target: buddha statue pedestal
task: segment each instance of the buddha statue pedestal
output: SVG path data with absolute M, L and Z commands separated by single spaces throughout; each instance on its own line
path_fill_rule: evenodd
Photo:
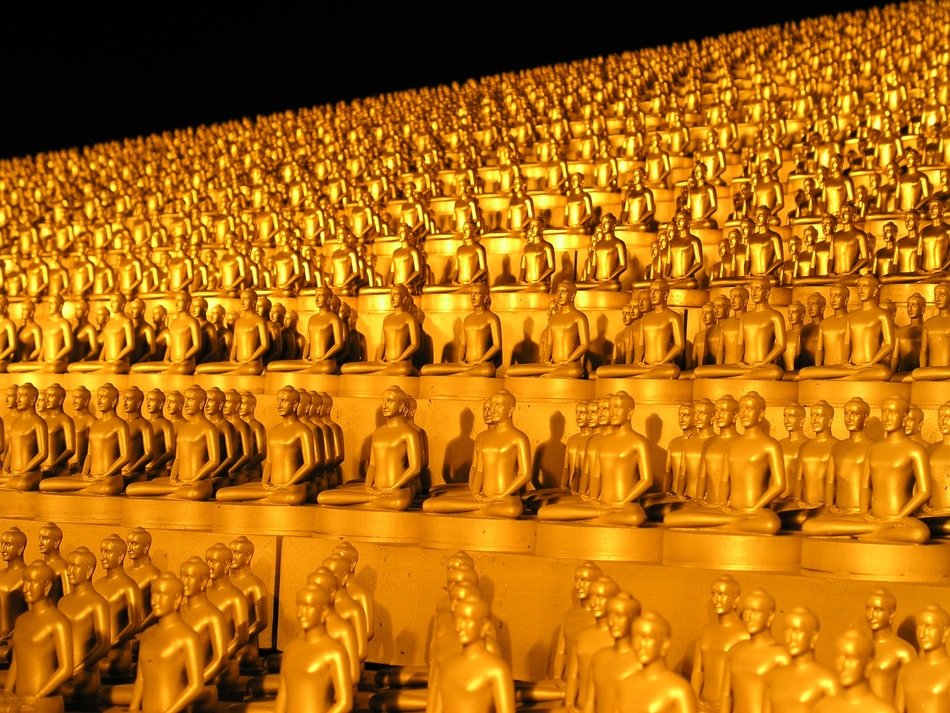
M 123 526 L 130 528 L 136 527 L 192 530 L 210 532 L 213 524 L 215 505 L 213 501 L 202 502 L 183 500 L 172 498 L 151 498 L 123 497 Z
M 870 416 L 867 421 L 867 434 L 877 441 L 885 436 L 880 419 L 882 401 L 889 397 L 900 396 L 911 402 L 911 384 L 882 381 L 871 381 L 853 382 L 833 380 L 803 380 L 798 382 L 799 404 L 812 404 L 820 400 L 826 400 L 838 414 L 846 402 L 853 398 L 862 398 L 870 406 Z M 836 418 L 833 424 L 833 435 L 840 439 L 849 437 L 842 418 Z
M 776 535 L 772 536 L 720 533 L 698 530 L 667 528 L 663 534 L 662 562 L 666 565 L 752 572 L 797 572 L 800 567 L 802 538 L 794 535 Z
M 801 566 L 803 573 L 825 577 L 896 582 L 933 582 L 945 584 L 950 570 L 950 543 L 936 541 L 926 544 L 899 544 L 864 542 L 838 538 L 808 537 L 802 538 L 801 555 Z
M 259 375 L 216 374 L 196 374 L 193 381 L 207 391 L 213 387 L 235 389 L 240 392 L 246 391 L 258 395 L 266 394 L 265 388 L 266 382 L 264 377 Z M 266 410 L 266 405 L 261 407 Z
M 539 521 L 537 527 L 535 551 L 538 556 L 556 559 L 606 561 L 650 563 L 659 563 L 662 555 L 664 533 L 658 528 L 645 526 L 637 527 L 607 526 L 594 524 Z
M 670 290 L 668 298 L 668 306 L 676 308 L 700 308 L 711 300 L 710 290 L 704 289 L 689 289 L 672 287 Z M 689 328 L 686 333 L 689 334 Z
M 898 321 L 902 323 L 906 322 L 906 314 L 903 308 L 910 296 L 916 293 L 922 295 L 931 307 L 934 301 L 934 290 L 937 284 L 937 277 L 931 282 L 913 282 L 914 276 L 909 276 L 909 282 L 885 283 L 880 286 L 879 297 L 881 302 L 890 301 L 898 306 Z M 945 279 L 945 273 L 940 273 L 941 279 Z M 926 316 L 930 316 L 929 310 Z
M 154 388 L 161 389 L 166 395 L 175 389 L 183 394 L 188 388 L 196 383 L 198 377 L 191 375 L 160 373 L 136 373 L 129 377 L 130 383 L 138 387 L 145 393 Z M 222 380 L 219 376 L 215 383 L 205 382 L 211 385 L 215 385 L 222 389 Z M 229 381 L 226 388 L 232 388 Z
M 122 524 L 125 498 L 117 496 L 101 496 L 43 493 L 36 500 L 36 518 L 40 521 L 52 521 L 61 524 L 67 523 L 118 526 Z M 80 474 L 72 477 L 81 478 Z
M 752 391 L 757 392 L 766 402 L 765 420 L 771 427 L 772 436 L 777 438 L 782 435 L 781 427 L 785 407 L 795 402 L 810 403 L 826 397 L 820 396 L 810 401 L 800 401 L 799 384 L 795 382 L 725 378 L 720 379 L 697 379 L 693 381 L 693 400 L 708 399 L 713 402 L 725 395 L 731 395 L 737 398 Z
M 407 545 L 418 545 L 422 526 L 423 515 L 421 511 L 396 511 L 374 510 L 354 506 L 346 507 L 318 506 L 314 511 L 315 515 L 312 530 L 318 533 L 357 542 L 372 542 Z
M 461 549 L 466 551 L 497 552 L 520 554 L 529 554 L 535 550 L 536 529 L 540 526 L 534 519 L 489 518 L 464 515 L 446 515 L 427 513 L 420 520 L 419 543 L 422 547 L 447 550 L 452 549 Z
M 138 385 L 138 373 L 133 377 L 127 374 L 112 374 L 101 372 L 90 372 L 88 373 L 68 373 L 55 375 L 58 381 L 68 394 L 80 386 L 85 386 L 94 396 L 100 387 L 108 383 L 113 384 L 121 393 L 132 384 Z M 31 375 L 12 375 L 21 377 L 18 382 L 10 383 L 21 383 L 25 381 L 31 381 Z
M 340 384 L 340 376 L 334 375 L 313 374 L 302 372 L 265 372 L 264 379 L 264 393 L 268 395 L 275 394 L 285 386 L 290 386 L 298 390 L 302 389 L 326 393 L 334 397 L 339 394 Z
M 38 502 L 41 494 L 37 492 L 20 492 L 11 490 L 4 492 L 0 496 L 2 498 L 4 517 L 16 519 L 31 519 L 35 517 L 38 509 Z
M 254 539 L 260 534 L 270 534 L 282 536 L 291 535 L 308 535 L 314 531 L 314 522 L 317 505 L 303 505 L 293 506 L 256 503 L 228 504 L 218 503 L 207 503 L 214 506 L 212 518 L 214 532 L 248 536 Z
M 339 376 L 339 388 L 338 393 L 341 400 L 362 399 L 371 397 L 374 410 L 377 405 L 379 395 L 391 386 L 397 386 L 410 396 L 419 397 L 419 377 L 374 374 L 348 374 Z M 351 432 L 343 426 L 347 433 Z

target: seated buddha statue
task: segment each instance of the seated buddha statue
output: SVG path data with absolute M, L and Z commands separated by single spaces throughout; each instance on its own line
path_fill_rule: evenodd
M 582 283 L 584 287 L 591 287 L 595 289 L 617 291 L 621 289 L 620 276 L 626 271 L 628 260 L 626 243 L 616 237 L 614 230 L 617 221 L 613 213 L 606 213 L 602 217 L 591 239 L 586 268 L 586 281 Z
M 698 237 L 690 231 L 688 213 L 681 211 L 674 216 L 672 226 L 673 230 L 666 249 L 669 281 L 672 288 L 693 289 L 701 285 L 704 261 L 702 243 Z
M 566 201 L 564 209 L 563 224 L 566 229 L 574 231 L 588 232 L 593 224 L 595 216 L 592 198 L 584 189 L 584 177 L 582 173 L 575 173 L 570 176 L 569 187 L 566 194 Z
M 502 328 L 500 319 L 491 309 L 491 296 L 487 285 L 477 284 L 471 286 L 472 311 L 463 319 L 459 350 L 459 362 L 424 365 L 421 369 L 422 376 L 443 375 L 459 375 L 489 377 L 494 377 L 496 368 L 500 365 L 502 353 Z
M 924 321 L 920 342 L 920 366 L 911 373 L 914 381 L 945 380 L 950 377 L 950 287 L 946 284 L 938 284 L 934 289 L 934 303 L 937 313 Z
M 656 230 L 657 225 L 655 217 L 656 206 L 653 191 L 645 185 L 645 170 L 637 166 L 630 175 L 630 179 L 624 190 L 620 218 L 620 224 L 642 232 L 652 232 Z
M 413 303 L 408 291 L 403 285 L 393 285 L 390 291 L 390 299 L 392 310 L 383 320 L 382 333 L 376 360 L 365 362 L 350 362 L 343 365 L 341 370 L 343 374 L 359 374 L 370 373 L 409 376 L 417 373 L 412 361 L 423 344 L 423 336 L 420 323 L 411 310 Z
M 281 360 L 270 362 L 267 366 L 267 371 L 278 372 L 291 372 L 332 374 L 337 372 L 341 353 L 345 350 L 347 328 L 340 316 L 329 307 L 333 296 L 330 288 L 323 286 L 315 289 L 314 306 L 315 310 L 308 323 L 305 347 L 301 358 L 296 360 Z

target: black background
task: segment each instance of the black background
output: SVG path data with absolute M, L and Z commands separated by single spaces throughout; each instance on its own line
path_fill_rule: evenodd
M 111 10 L 59 9 L 50 4 L 29 8 L 21 21 L 6 21 L 0 35 L 0 157 L 8 157 L 340 100 L 673 42 L 805 17 L 880 4 L 864 1 L 769 0 L 749 8 L 717 0 L 697 9 L 695 3 L 664 0 L 621 5 L 568 0 L 572 11 L 554 9 L 554 3 L 447 2 L 427 7 L 412 3 L 345 3 L 329 11 L 314 4 L 272 4 L 250 11 L 237 10 L 237 4 L 210 6 L 195 0 L 190 4 L 132 3 Z

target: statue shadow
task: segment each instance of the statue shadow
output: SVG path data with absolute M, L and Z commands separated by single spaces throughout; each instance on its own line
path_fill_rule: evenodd
M 501 264 L 501 272 L 496 276 L 492 282 L 492 286 L 505 286 L 512 285 L 517 283 L 517 277 L 512 273 L 511 264 L 511 256 L 506 254 L 503 258 Z
M 532 317 L 526 317 L 524 324 L 524 336 L 523 340 L 517 343 L 512 350 L 510 364 L 521 364 L 538 363 L 539 357 L 539 345 L 531 339 L 533 338 L 534 321 Z
M 377 600 L 375 596 L 378 584 L 379 574 L 375 567 L 367 565 L 358 568 L 355 576 L 358 581 L 366 590 L 374 604 L 373 608 L 374 622 L 374 636 L 379 636 L 380 632 L 385 631 L 389 631 L 392 629 L 381 627 L 379 608 L 376 604 Z
M 612 363 L 615 346 L 614 343 L 607 338 L 607 332 L 608 322 L 607 315 L 602 313 L 598 318 L 596 324 L 596 337 L 591 340 L 588 355 L 591 371 L 595 371 L 599 366 Z
M 445 344 L 442 350 L 441 357 L 441 363 L 458 363 L 461 355 L 461 344 L 462 322 L 461 317 L 454 320 L 453 329 L 453 339 Z
M 915 615 L 909 615 L 903 619 L 895 629 L 898 636 L 913 646 L 919 651 L 919 644 L 916 633 L 917 620 Z
M 474 440 L 471 435 L 474 427 L 474 414 L 470 408 L 464 408 L 459 415 L 459 435 L 449 441 L 446 445 L 443 461 L 442 472 L 442 478 L 444 483 L 463 483 L 468 482 L 474 451 Z
M 663 434 L 663 423 L 659 416 L 655 413 L 648 416 L 644 423 L 644 436 L 649 443 L 651 463 L 653 467 L 653 471 L 656 475 L 657 480 L 663 477 L 666 465 L 666 457 L 667 453 L 665 449 L 659 445 Z
M 494 629 L 497 634 L 497 639 L 502 657 L 509 661 L 511 657 L 511 632 L 506 623 L 493 613 L 492 616 L 492 624 Z M 482 592 L 484 600 L 493 610 L 493 603 L 496 587 L 493 579 L 489 577 L 479 577 L 479 587 Z
M 373 432 L 371 432 L 363 441 L 360 448 L 360 455 L 358 469 L 359 479 L 365 479 L 366 475 L 366 471 L 370 460 Z M 378 407 L 375 413 L 375 425 L 373 431 L 377 428 L 381 427 L 385 422 L 382 412 L 382 408 Z
M 555 273 L 552 278 L 551 290 L 552 294 L 556 292 L 558 285 L 565 280 L 574 281 L 576 278 L 576 270 L 574 253 L 571 251 L 566 251 L 561 254 L 561 269 Z
M 532 465 L 532 475 L 531 482 L 535 489 L 550 488 L 559 486 L 565 456 L 566 448 L 563 438 L 565 431 L 566 421 L 564 416 L 559 410 L 551 415 L 549 422 L 550 435 L 549 439 L 538 446 L 535 452 Z

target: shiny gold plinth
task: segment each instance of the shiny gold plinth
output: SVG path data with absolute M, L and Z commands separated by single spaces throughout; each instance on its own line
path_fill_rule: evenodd
M 663 532 L 663 564 L 668 565 L 754 572 L 797 572 L 800 566 L 801 548 L 801 538 L 794 535 L 747 535 L 672 528 Z
M 283 372 L 279 373 L 267 372 L 263 377 L 265 394 L 275 394 L 283 387 L 290 386 L 296 389 L 305 389 L 311 391 L 325 392 L 334 397 L 338 395 L 340 386 L 340 376 L 334 375 L 309 374 L 297 372 Z
M 597 289 L 592 289 L 588 290 L 579 290 L 576 295 L 575 304 L 578 309 L 589 315 L 591 310 L 619 310 L 630 301 L 630 295 L 624 292 L 612 291 L 608 291 Z
M 422 517 L 419 539 L 420 546 L 435 549 L 459 549 L 483 552 L 529 553 L 535 550 L 536 527 L 537 523 L 532 519 L 498 519 L 452 515 L 427 514 Z
M 263 376 L 253 375 L 218 374 L 201 374 L 195 376 L 195 383 L 207 390 L 213 387 L 217 387 L 223 390 L 230 389 L 236 389 L 240 391 L 247 391 L 254 394 L 265 394 L 265 380 Z
M 215 506 L 215 502 L 198 502 L 159 498 L 141 498 L 129 497 L 123 499 L 123 512 L 122 525 L 131 528 L 135 527 L 175 529 L 203 531 L 211 531 Z
M 155 373 L 136 373 L 129 376 L 130 382 L 147 393 L 150 389 L 157 388 L 163 391 L 166 395 L 170 392 L 176 390 L 183 394 L 191 385 L 198 383 L 196 376 L 190 375 Z M 231 388 L 230 385 L 218 382 L 219 388 Z
M 29 519 L 35 517 L 37 512 L 38 501 L 41 496 L 38 492 L 28 492 L 0 491 L 0 505 L 6 517 L 21 519 Z
M 83 523 L 118 526 L 123 523 L 124 497 L 106 497 L 63 494 L 43 493 L 37 498 L 36 519 L 61 523 Z
M 233 535 L 245 535 L 252 538 L 258 534 L 289 535 L 307 535 L 313 533 L 315 513 L 318 509 L 316 505 L 306 505 L 294 506 L 248 503 L 244 504 L 222 503 L 213 503 L 213 530 L 217 533 Z
M 341 507 L 319 506 L 314 509 L 313 532 L 338 537 L 357 542 L 371 542 L 418 545 L 423 515 L 421 511 L 392 511 L 372 510 L 355 507 Z
M 394 376 L 371 374 L 350 374 L 339 376 L 339 396 L 344 397 L 372 397 L 380 399 L 384 391 L 391 386 L 397 386 L 410 396 L 417 397 L 419 392 L 419 377 Z
M 493 378 L 458 376 L 428 376 L 418 378 L 418 395 L 420 399 L 437 399 L 441 400 L 464 399 L 484 399 L 505 388 L 505 381 L 499 377 Z M 441 403 L 433 406 L 436 411 L 450 405 Z M 431 436 L 431 432 L 427 428 L 427 433 Z M 420 421 L 419 415 L 416 421 Z
M 538 522 L 536 536 L 536 554 L 541 557 L 581 560 L 588 559 L 610 561 L 655 563 L 661 561 L 663 533 L 659 528 L 645 527 L 633 528 L 577 523 Z
M 509 377 L 504 379 L 504 388 L 511 392 L 519 403 L 519 407 L 516 411 L 516 421 L 523 410 L 520 406 L 522 402 L 526 405 L 538 401 L 561 401 L 576 402 L 593 398 L 594 392 L 594 382 L 581 379 L 567 379 L 536 377 Z
M 694 308 L 699 308 L 710 301 L 710 294 L 709 290 L 692 289 L 671 289 L 668 298 L 668 305 L 671 307 Z
M 845 539 L 816 537 L 803 539 L 801 553 L 801 570 L 807 574 L 865 580 L 950 583 L 950 542 L 935 542 L 924 545 L 873 543 Z
M 95 401 L 95 395 L 98 388 L 108 383 L 116 387 L 120 392 L 133 383 L 130 375 L 95 373 L 82 373 L 70 374 L 57 374 L 57 380 L 68 393 L 80 386 L 87 388 L 93 395 L 93 405 Z M 30 380 L 27 375 L 20 375 L 14 374 L 7 377 L 20 377 L 11 383 L 22 383 Z

